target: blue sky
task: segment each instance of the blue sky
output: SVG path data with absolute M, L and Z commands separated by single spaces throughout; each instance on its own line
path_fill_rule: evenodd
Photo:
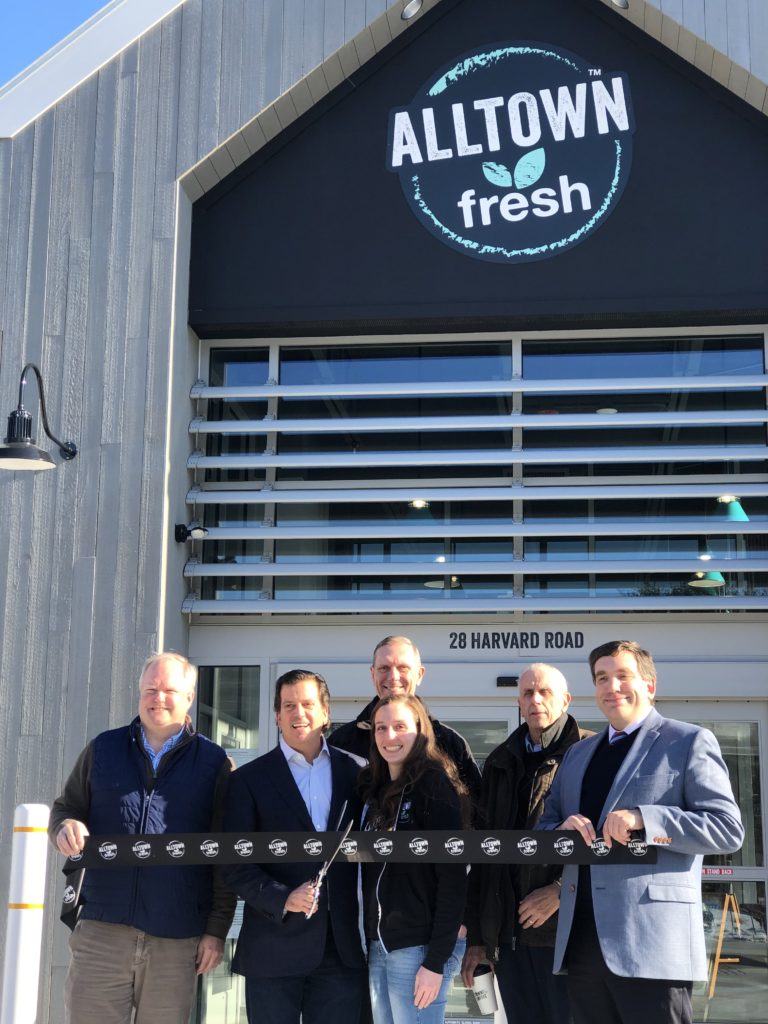
M 108 0 L 0 0 L 0 87 L 65 37 L 106 4 Z

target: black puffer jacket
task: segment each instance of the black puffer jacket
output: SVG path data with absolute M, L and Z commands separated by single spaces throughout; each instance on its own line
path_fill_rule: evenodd
M 484 945 L 489 958 L 496 960 L 502 935 L 512 935 L 526 945 L 554 946 L 558 914 L 553 915 L 538 928 L 521 929 L 517 921 L 518 902 L 531 891 L 554 882 L 561 874 L 560 866 L 539 864 L 501 865 L 474 865 L 470 874 L 468 903 L 465 915 L 469 945 Z M 524 723 L 488 756 L 483 771 L 483 784 L 478 827 L 503 830 L 515 828 L 519 817 L 518 798 L 526 779 L 525 743 L 528 727 Z M 563 715 L 542 735 L 542 745 L 546 755 L 533 776 L 529 803 L 523 827 L 535 829 L 543 813 L 544 802 L 567 748 L 592 733 L 580 730 L 573 716 Z
M 480 771 L 472 755 L 466 740 L 457 732 L 430 715 L 438 748 L 455 764 L 460 779 L 467 787 L 473 810 L 477 806 L 480 796 L 482 783 Z M 370 756 L 370 747 L 372 735 L 370 721 L 373 710 L 379 698 L 375 697 L 359 714 L 356 719 L 335 729 L 328 738 L 328 742 L 334 746 L 362 757 L 368 760 Z

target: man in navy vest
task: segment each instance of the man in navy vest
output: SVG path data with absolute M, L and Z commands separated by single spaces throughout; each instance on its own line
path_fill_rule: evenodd
M 82 887 L 80 916 L 70 940 L 72 958 L 65 986 L 66 1020 L 74 1024 L 129 1024 L 134 1009 L 141 1024 L 186 1024 L 194 1001 L 196 975 L 214 969 L 222 960 L 224 941 L 233 916 L 235 897 L 214 879 L 213 869 L 199 866 L 159 867 L 86 871 Z M 81 753 L 50 816 L 49 834 L 58 851 L 69 857 L 81 852 L 88 835 L 207 832 L 218 828 L 229 778 L 229 762 L 222 748 L 195 733 L 187 713 L 194 699 L 197 669 L 181 655 L 168 652 L 152 655 L 144 665 L 139 684 L 139 714 L 130 725 L 99 734 Z

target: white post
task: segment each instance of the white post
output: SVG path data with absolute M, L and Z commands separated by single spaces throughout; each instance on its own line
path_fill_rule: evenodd
M 37 1012 L 47 855 L 48 851 L 47 828 L 50 808 L 41 804 L 22 804 L 16 808 L 14 819 L 11 874 L 8 904 L 6 944 L 0 1024 L 35 1024 Z

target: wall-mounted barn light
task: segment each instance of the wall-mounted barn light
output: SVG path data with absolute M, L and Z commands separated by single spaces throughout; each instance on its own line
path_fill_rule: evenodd
M 34 371 L 38 386 L 42 422 L 45 433 L 59 448 L 60 455 L 66 461 L 73 459 L 77 453 L 77 446 L 72 442 L 63 442 L 56 438 L 49 428 L 41 372 L 35 364 L 29 363 L 24 368 L 20 377 L 18 404 L 16 409 L 8 416 L 8 432 L 0 449 L 0 468 L 15 471 L 29 471 L 54 469 L 56 464 L 48 453 L 37 446 L 32 435 L 33 427 L 33 419 L 31 413 L 24 407 L 23 400 L 28 371 Z

